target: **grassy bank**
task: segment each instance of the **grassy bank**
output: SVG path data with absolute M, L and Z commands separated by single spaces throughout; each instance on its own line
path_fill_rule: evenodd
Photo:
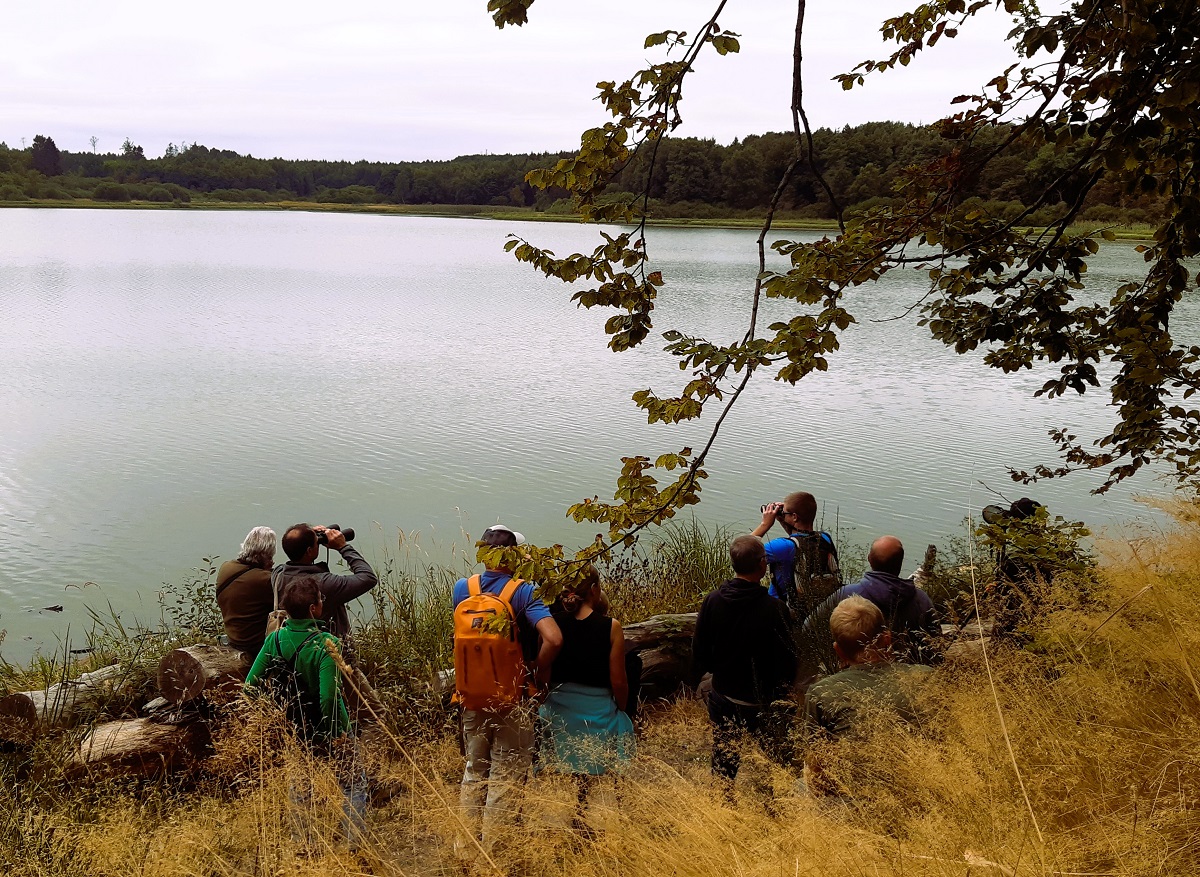
M 801 792 L 796 775 L 753 757 L 744 765 L 734 806 L 726 804 L 708 775 L 708 725 L 701 705 L 688 697 L 652 710 L 633 769 L 617 788 L 597 788 L 588 817 L 599 833 L 587 841 L 567 829 L 573 790 L 555 777 L 538 777 L 528 787 L 524 822 L 511 830 L 509 849 L 479 873 L 641 875 L 1001 875 L 1161 875 L 1194 873 L 1200 830 L 1200 509 L 1180 503 L 1177 532 L 1128 544 L 1101 544 L 1102 566 L 1088 587 L 1065 577 L 1046 586 L 1043 610 L 1026 630 L 1025 647 L 996 647 L 981 660 L 948 662 L 933 679 L 929 720 L 918 729 L 880 731 L 855 748 L 826 753 L 829 769 L 855 790 L 848 801 L 817 800 Z M 376 597 L 377 614 L 362 630 L 363 653 L 397 719 L 373 755 L 374 773 L 394 796 L 372 810 L 369 843 L 354 856 L 331 840 L 306 853 L 293 841 L 286 804 L 289 781 L 316 778 L 309 813 L 333 839 L 340 810 L 326 768 L 285 743 L 269 717 L 235 702 L 212 759 L 193 775 L 155 783 L 92 779 L 66 784 L 57 765 L 83 732 L 74 728 L 0 757 L 0 869 L 17 877 L 327 874 L 460 874 L 450 853 L 460 761 L 451 719 L 423 683 L 449 657 L 447 585 L 458 570 L 407 567 L 391 563 Z M 685 526 L 608 569 L 606 579 L 619 618 L 690 609 L 724 572 L 726 534 Z M 145 662 L 172 642 L 213 632 L 214 619 L 202 575 L 181 587 L 166 631 L 98 631 L 96 663 L 121 654 Z M 948 554 L 942 582 L 948 600 L 987 568 L 974 545 Z M 103 708 L 105 715 L 133 709 L 147 693 L 132 676 Z M 44 668 L 6 669 L 8 689 L 45 674 Z
M 539 211 L 533 208 L 496 207 L 487 205 L 387 204 L 346 204 L 300 201 L 237 202 L 194 200 L 189 204 L 142 201 L 112 202 L 83 199 L 64 200 L 29 199 L 22 201 L 0 201 L 0 207 L 153 210 L 289 211 L 407 216 L 456 217 L 541 222 L 579 222 L 578 217 L 570 213 Z M 692 218 L 663 216 L 651 219 L 648 224 L 656 227 L 695 228 L 759 229 L 763 219 L 741 213 L 725 217 Z M 835 232 L 838 227 L 836 220 L 782 215 L 775 218 L 773 228 L 781 230 L 802 230 Z M 1123 226 L 1112 226 L 1111 231 L 1117 240 L 1140 241 L 1153 239 L 1154 227 L 1146 223 Z M 1072 233 L 1082 233 L 1100 227 L 1096 222 L 1072 227 Z

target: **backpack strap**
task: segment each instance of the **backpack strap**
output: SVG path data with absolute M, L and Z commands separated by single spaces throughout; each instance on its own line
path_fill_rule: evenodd
M 481 593 L 481 577 L 478 573 L 468 578 L 467 582 L 468 592 L 468 596 L 479 596 Z
M 512 607 L 512 599 L 517 589 L 525 582 L 513 576 L 505 585 L 498 596 L 508 607 L 511 614 L 515 614 Z
M 230 585 L 243 575 L 256 567 L 246 566 L 244 568 L 221 584 L 218 587 L 216 591 L 216 596 L 219 598 L 222 592 Z

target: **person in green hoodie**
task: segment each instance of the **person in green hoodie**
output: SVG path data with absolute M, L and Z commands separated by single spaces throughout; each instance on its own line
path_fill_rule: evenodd
M 341 652 L 338 638 L 322 630 L 318 621 L 322 611 L 323 597 L 317 580 L 310 576 L 300 576 L 287 581 L 280 596 L 280 603 L 289 616 L 281 628 L 267 638 L 247 676 L 245 690 L 249 693 L 259 692 L 270 675 L 295 672 L 296 684 L 293 694 L 310 703 L 307 711 L 303 704 L 290 712 L 299 719 L 297 729 L 301 738 L 310 743 L 317 754 L 332 756 L 344 797 L 345 829 L 348 840 L 354 847 L 362 830 L 367 797 L 367 782 L 359 763 L 356 740 L 341 691 L 341 673 L 333 654 Z

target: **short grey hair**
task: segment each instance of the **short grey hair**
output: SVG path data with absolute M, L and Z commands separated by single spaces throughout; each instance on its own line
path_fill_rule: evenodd
M 259 526 L 252 529 L 247 535 L 241 546 L 237 561 L 252 566 L 264 568 L 270 568 L 273 562 L 276 548 L 276 534 L 270 527 Z

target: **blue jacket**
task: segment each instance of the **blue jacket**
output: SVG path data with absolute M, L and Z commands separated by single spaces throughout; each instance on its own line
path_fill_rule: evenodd
M 893 650 L 897 659 L 906 663 L 931 664 L 938 656 L 932 641 L 941 635 L 940 621 L 930 597 L 909 579 L 903 579 L 890 573 L 870 569 L 859 582 L 842 587 L 823 602 L 804 623 L 805 635 L 829 637 L 828 622 L 833 609 L 843 600 L 851 596 L 861 596 L 878 606 L 893 637 Z

